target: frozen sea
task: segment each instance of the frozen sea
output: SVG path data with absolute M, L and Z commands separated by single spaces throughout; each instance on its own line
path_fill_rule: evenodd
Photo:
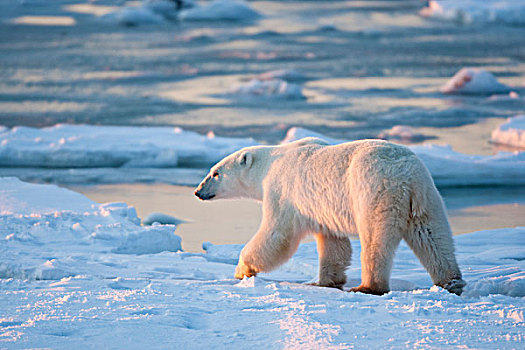
M 185 1 L 185 12 L 178 12 L 170 0 L 125 1 L 121 0 L 0 0 L 0 180 L 0 186 L 26 187 L 1 177 L 14 176 L 31 183 L 53 183 L 83 194 L 98 203 L 127 202 L 94 210 L 93 218 L 72 228 L 68 209 L 52 194 L 44 205 L 60 213 L 52 220 L 34 200 L 45 187 L 28 188 L 36 195 L 11 202 L 1 197 L 3 227 L 11 227 L 0 247 L 6 258 L 0 261 L 0 347 L 18 348 L 35 347 L 67 348 L 93 340 L 88 347 L 176 347 L 219 344 L 219 348 L 326 348 L 415 347 L 518 348 L 524 337 L 523 230 L 525 223 L 525 135 L 522 116 L 525 112 L 525 1 L 488 1 L 478 8 L 475 1 L 460 2 L 407 0 L 317 1 L 212 1 Z M 471 287 L 465 300 L 433 288 L 405 246 L 401 248 L 394 292 L 380 298 L 340 294 L 296 284 L 315 278 L 315 248 L 308 242 L 291 263 L 272 275 L 237 283 L 230 279 L 240 246 L 256 231 L 260 217 L 260 205 L 247 201 L 201 203 L 192 197 L 192 189 L 217 159 L 246 145 L 278 143 L 309 135 L 319 135 L 332 142 L 379 137 L 409 145 L 427 164 L 446 203 L 460 251 L 459 259 Z M 187 221 L 177 226 L 154 229 L 132 226 L 156 211 Z M 144 230 L 167 252 L 137 251 L 136 233 Z M 348 315 L 373 325 L 377 313 L 391 338 L 349 324 Z M 97 248 L 104 239 L 83 237 L 83 231 L 102 224 L 98 237 L 108 237 L 111 248 Z M 353 262 L 348 288 L 358 283 L 358 260 Z M 27 201 L 28 212 L 17 218 L 15 203 Z M 53 227 L 68 234 L 55 247 Z M 124 218 L 97 222 L 98 212 Z M 91 205 L 85 197 L 72 197 L 71 204 Z M 117 240 L 112 223 L 126 228 Z M 470 335 L 474 328 L 487 344 Z M 500 244 L 489 258 L 490 243 Z M 115 330 L 114 337 L 101 331 L 109 327 Z M 154 325 L 150 336 L 146 336 L 148 322 Z M 61 254 L 74 245 L 72 256 Z M 164 344 L 157 339 L 175 334 Z M 122 209 L 134 206 L 138 215 Z M 20 259 L 20 265 L 8 265 L 12 259 Z M 173 231 L 181 241 L 166 234 Z M 261 321 L 266 325 L 255 335 Z

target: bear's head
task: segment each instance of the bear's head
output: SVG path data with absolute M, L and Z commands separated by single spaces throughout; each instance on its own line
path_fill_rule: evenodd
M 253 183 L 254 175 L 257 171 L 254 165 L 254 150 L 250 148 L 245 148 L 228 156 L 212 167 L 209 173 L 195 190 L 195 195 L 202 200 L 237 198 L 254 198 L 254 190 L 257 185 Z

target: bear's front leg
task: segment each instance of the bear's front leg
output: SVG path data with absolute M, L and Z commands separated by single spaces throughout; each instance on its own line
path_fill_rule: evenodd
M 241 256 L 235 270 L 234 277 L 238 279 L 243 279 L 245 276 L 248 277 L 256 276 L 258 272 L 254 267 L 249 265 L 245 263 Z
M 294 221 L 293 212 L 282 210 L 275 204 L 263 201 L 263 215 L 261 225 L 258 231 L 246 245 L 241 252 L 238 264 L 235 271 L 235 278 L 242 279 L 244 276 L 249 277 L 254 276 L 258 273 L 271 271 L 288 260 L 296 251 L 302 237 L 300 232 L 295 232 L 293 223 Z

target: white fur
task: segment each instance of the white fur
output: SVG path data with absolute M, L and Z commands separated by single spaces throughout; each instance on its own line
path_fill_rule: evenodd
M 454 254 L 453 240 L 442 200 L 428 171 L 420 160 L 406 147 L 378 140 L 364 140 L 330 146 L 320 139 L 309 138 L 278 146 L 256 146 L 243 149 L 225 158 L 211 169 L 210 173 L 197 188 L 196 195 L 203 199 L 243 197 L 262 201 L 263 217 L 260 228 L 242 251 L 234 277 L 251 276 L 263 271 L 270 271 L 288 260 L 293 254 L 302 238 L 308 234 L 315 234 L 320 258 L 319 285 L 340 288 L 346 282 L 345 269 L 350 264 L 351 250 L 348 235 L 357 233 L 361 241 L 362 284 L 353 291 L 380 294 L 389 291 L 389 280 L 394 254 L 401 239 L 405 239 L 429 273 L 434 283 L 459 295 L 464 285 Z

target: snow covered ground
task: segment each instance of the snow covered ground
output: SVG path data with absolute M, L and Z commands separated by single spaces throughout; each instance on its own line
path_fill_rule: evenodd
M 468 285 L 460 298 L 432 285 L 428 276 L 410 250 L 403 243 L 398 251 L 393 272 L 392 292 L 380 297 L 309 286 L 302 283 L 315 279 L 317 271 L 316 249 L 313 243 L 303 244 L 289 262 L 274 272 L 239 281 L 231 279 L 241 246 L 203 244 L 206 252 L 201 254 L 181 252 L 175 225 L 140 226 L 133 209 L 123 204 L 97 204 L 79 194 L 50 185 L 31 185 L 12 178 L 1 178 L 0 236 L 0 345 L 9 348 L 49 347 L 54 348 L 82 347 L 87 348 L 212 348 L 227 349 L 245 347 L 276 349 L 285 348 L 414 348 L 487 348 L 516 349 L 524 342 L 525 308 L 525 227 L 476 232 L 455 237 L 458 259 Z M 360 274 L 359 241 L 352 241 L 354 251 L 347 288 L 358 284 Z

